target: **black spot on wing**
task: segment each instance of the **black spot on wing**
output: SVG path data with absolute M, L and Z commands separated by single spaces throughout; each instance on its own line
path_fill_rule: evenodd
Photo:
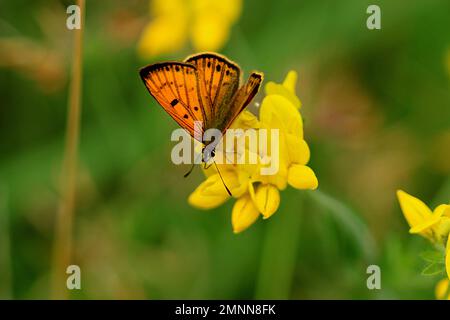
M 170 104 L 171 104 L 172 107 L 175 107 L 178 103 L 179 102 L 178 99 L 173 99 Z

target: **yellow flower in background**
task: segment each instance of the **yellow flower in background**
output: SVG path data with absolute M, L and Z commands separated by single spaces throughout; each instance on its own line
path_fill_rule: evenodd
M 297 189 L 317 189 L 318 181 L 312 169 L 307 166 L 310 156 L 310 150 L 303 136 L 303 121 L 299 111 L 301 104 L 295 93 L 297 74 L 291 70 L 282 85 L 269 82 L 266 86 L 266 95 L 260 107 L 258 120 L 251 112 L 244 111 L 233 124 L 231 128 L 251 129 L 279 129 L 279 169 L 274 175 L 262 175 L 260 169 L 264 166 L 260 160 L 257 164 L 222 164 L 218 165 L 221 174 L 236 201 L 232 210 L 232 224 L 234 233 L 238 233 L 244 230 L 254 223 L 261 214 L 265 220 L 273 215 L 278 209 L 280 202 L 280 190 L 284 190 L 288 184 Z M 219 206 L 230 198 L 223 185 L 219 175 L 213 166 L 204 171 L 207 177 L 188 198 L 189 203 L 197 208 L 208 209 Z M 245 153 L 239 156 L 248 157 L 250 152 Z M 261 156 L 271 156 L 269 153 Z
M 448 236 L 446 248 L 446 258 L 445 262 L 447 275 L 450 280 L 450 233 Z
M 447 71 L 450 76 L 450 49 L 448 49 L 446 53 L 445 59 L 445 63 L 447 70 Z
M 138 48 L 139 54 L 143 57 L 152 57 L 164 54 L 175 52 L 183 48 L 189 40 L 195 51 L 219 51 L 228 40 L 231 28 L 241 14 L 242 8 L 242 0 L 152 0 L 150 3 L 150 12 L 152 19 L 144 29 L 138 44 Z
M 450 295 L 449 286 L 450 280 L 448 279 L 441 279 L 437 284 L 435 288 L 435 295 L 437 299 L 442 300 L 450 300 Z
M 445 262 L 447 275 L 450 279 L 450 239 L 449 235 L 450 231 L 450 205 L 444 204 L 437 206 L 433 211 L 419 199 L 412 196 L 401 190 L 397 190 L 397 194 L 400 205 L 404 215 L 410 227 L 410 233 L 415 234 L 419 234 L 434 243 L 445 247 Z

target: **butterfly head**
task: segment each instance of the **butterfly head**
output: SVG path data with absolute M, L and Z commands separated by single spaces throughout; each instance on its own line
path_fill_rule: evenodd
M 215 146 L 213 145 L 206 145 L 208 146 L 203 147 L 202 152 L 202 162 L 207 163 L 212 159 L 215 157 Z

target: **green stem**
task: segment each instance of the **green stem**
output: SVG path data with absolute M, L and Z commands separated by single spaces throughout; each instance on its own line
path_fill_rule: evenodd
M 298 238 L 301 222 L 301 213 L 303 201 L 301 196 L 296 204 L 295 209 L 279 212 L 267 222 L 267 228 L 264 240 L 260 268 L 256 288 L 255 299 L 288 299 L 290 295 L 298 246 Z
M 55 233 L 53 253 L 52 297 L 56 299 L 64 299 L 68 298 L 68 291 L 66 287 L 66 270 L 72 261 L 72 237 L 75 208 L 76 187 L 78 163 L 78 151 L 81 109 L 82 58 L 83 46 L 83 36 L 85 4 L 85 0 L 78 0 L 77 3 L 80 9 L 81 21 L 81 29 L 72 31 L 75 33 L 74 44 L 74 53 L 72 63 L 72 71 L 68 102 L 68 113 L 66 133 L 65 151 L 61 179 L 61 197 L 57 214 L 56 219 Z

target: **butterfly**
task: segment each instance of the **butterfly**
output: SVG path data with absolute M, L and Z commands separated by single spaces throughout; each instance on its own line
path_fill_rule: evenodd
M 149 92 L 170 116 L 195 139 L 204 144 L 203 153 L 203 161 L 205 162 L 214 157 L 214 151 L 219 141 L 203 141 L 203 133 L 207 130 L 213 128 L 218 129 L 223 136 L 232 123 L 251 101 L 258 91 L 263 79 L 263 74 L 259 72 L 252 72 L 246 83 L 241 86 L 240 81 L 241 69 L 236 63 L 217 53 L 208 52 L 193 55 L 188 57 L 182 62 L 166 62 L 151 64 L 140 69 L 140 76 Z M 201 123 L 201 127 L 195 126 L 195 122 Z

